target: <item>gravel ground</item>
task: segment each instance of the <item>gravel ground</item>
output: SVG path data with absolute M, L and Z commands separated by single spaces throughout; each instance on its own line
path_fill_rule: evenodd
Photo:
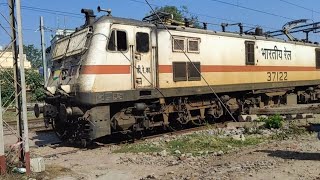
M 320 141 L 316 138 L 316 134 L 311 134 L 280 141 L 269 141 L 258 145 L 237 149 L 231 152 L 217 152 L 195 157 L 190 154 L 184 154 L 181 156 L 172 156 L 170 153 L 163 151 L 156 153 L 139 153 L 135 154 L 129 153 L 113 153 L 114 150 L 119 149 L 119 146 L 115 146 L 91 149 L 92 150 L 80 150 L 74 153 L 62 155 L 61 154 L 44 159 L 47 167 L 63 167 L 63 173 L 56 172 L 48 176 L 43 176 L 43 179 L 82 179 L 108 179 L 112 180 L 119 179 L 123 180 L 126 179 L 320 179 L 320 161 Z M 41 148 L 30 149 L 34 156 L 46 156 L 56 153 L 62 153 L 76 150 L 75 148 L 69 147 L 39 147 Z M 147 140 L 155 143 L 166 138 L 170 140 L 176 137 L 165 136 L 157 139 Z M 231 134 L 235 132 L 238 134 L 242 132 L 241 130 L 235 130 L 231 132 L 228 130 L 225 134 Z M 264 133 L 269 135 L 269 132 Z

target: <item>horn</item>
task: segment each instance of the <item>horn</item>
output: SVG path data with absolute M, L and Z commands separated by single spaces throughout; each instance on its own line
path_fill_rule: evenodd
M 99 12 L 107 12 L 109 17 L 111 14 L 111 9 L 102 9 L 99 5 L 97 8 L 98 13 Z

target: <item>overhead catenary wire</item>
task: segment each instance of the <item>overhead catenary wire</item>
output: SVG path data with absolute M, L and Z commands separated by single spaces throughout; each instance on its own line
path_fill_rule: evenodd
M 199 13 L 191 12 L 185 12 L 188 13 L 193 14 L 193 15 L 205 17 L 210 18 L 216 19 L 220 20 L 227 21 L 234 23 L 238 23 L 238 21 L 227 19 L 213 16 Z M 258 25 L 250 23 L 244 22 L 243 24 L 247 27 L 253 28 L 258 26 Z M 263 25 L 259 26 L 267 29 L 270 29 L 277 30 L 278 28 L 271 27 Z M 221 26 L 221 24 L 218 25 Z
M 31 6 L 22 6 L 22 9 L 34 11 L 39 12 L 47 13 L 55 15 L 61 15 L 63 16 L 76 18 L 83 19 L 83 18 L 79 13 L 75 13 L 64 11 L 55 10 L 43 8 L 39 8 Z M 237 22 L 237 21 L 229 19 L 218 17 L 213 16 L 189 11 L 187 13 L 199 16 L 216 19 L 233 22 Z M 254 28 L 252 27 L 256 27 L 259 25 L 244 22 L 243 24 L 247 27 Z M 221 3 L 227 4 L 243 8 L 247 8 L 248 7 L 245 7 L 230 3 L 225 3 L 227 2 L 212 0 Z M 146 4 L 145 2 L 138 0 L 130 0 L 128 1 L 139 3 Z M 276 30 L 277 28 L 265 26 L 259 26 L 264 28 Z M 220 24 L 208 22 L 205 22 L 210 25 L 219 26 Z M 282 17 L 279 15 L 275 15 L 277 14 L 265 12 L 265 14 L 273 15 L 275 16 Z M 150 4 L 157 7 L 159 7 L 161 6 L 154 4 Z M 0 3 L 0 5 L 7 5 L 7 3 Z M 23 30 L 33 31 L 33 29 L 29 29 L 25 29 Z M 287 19 L 291 19 L 292 21 L 292 18 L 284 17 Z M 203 21 L 198 21 L 199 23 L 203 23 Z M 250 8 L 249 9 L 255 10 L 256 9 Z M 260 9 L 255 11 L 259 11 L 260 13 Z M 262 10 L 261 13 L 263 12 Z
M 201 13 L 197 13 L 192 11 L 182 11 L 184 12 L 192 15 L 204 17 L 209 18 L 225 21 L 232 22 L 232 23 L 236 23 L 239 22 L 231 19 L 230 19 L 218 17 Z M 242 23 L 247 27 L 253 28 L 258 26 L 258 25 L 254 24 L 245 22 Z M 129 1 L 137 3 L 144 4 L 148 5 L 145 1 L 137 0 L 129 0 Z M 263 25 L 261 26 L 259 24 L 259 26 L 265 28 L 267 29 L 278 30 L 278 28 L 271 27 Z M 161 7 L 160 5 L 152 3 L 149 4 L 155 7 Z M 207 24 L 218 25 L 216 26 L 221 26 L 221 24 L 219 24 L 207 22 Z
M 22 9 L 34 11 L 39 12 L 47 13 L 55 15 L 60 15 L 68 17 L 79 18 L 83 18 L 79 13 L 75 13 L 64 11 L 41 8 L 30 6 L 22 6 Z M 228 5 L 256 12 L 281 18 L 289 20 L 295 20 L 292 18 L 281 15 L 265 11 L 244 6 L 237 4 L 232 3 L 219 0 L 210 0 L 210 1 Z M 234 20 L 218 17 L 208 15 L 199 13 L 191 12 L 190 11 L 187 13 L 204 17 L 217 19 L 226 21 L 235 22 Z M 288 4 L 289 4 L 320 14 L 320 12 L 292 3 L 285 0 L 278 0 Z M 257 25 L 249 23 L 244 22 L 243 24 L 248 26 L 251 27 L 256 27 Z M 138 0 L 130 0 L 128 1 L 139 3 L 146 4 L 145 2 Z M 274 30 L 278 28 L 265 26 L 261 26 L 261 27 Z M 149 3 L 154 6 L 158 7 L 160 6 L 153 3 L 154 4 Z M 7 3 L 0 3 L 0 5 L 7 5 Z M 213 25 L 217 25 L 219 24 L 211 23 L 207 23 Z M 33 30 L 31 29 L 26 29 L 29 30 Z
M 223 1 L 221 0 L 210 0 L 208 1 L 216 2 L 218 3 L 227 5 L 240 8 L 243 9 L 244 9 L 256 12 L 263 14 L 269 15 L 271 16 L 278 17 L 289 20 L 295 20 L 295 19 L 281 15 L 265 11 L 263 11 L 261 10 L 248 7 L 237 4 L 232 3 Z
M 33 11 L 46 13 L 50 14 L 59 15 L 71 17 L 76 18 L 83 19 L 83 15 L 82 17 L 81 14 L 73 13 L 62 11 L 53 10 L 49 9 L 39 8 L 27 6 L 22 6 L 22 9 L 27 10 Z
M 11 37 L 10 33 L 6 30 L 8 28 L 4 27 L 0 22 L 0 26 L 6 33 L 7 34 Z
M 225 109 L 234 121 L 237 121 L 221 99 L 218 95 L 213 89 L 211 86 L 201 73 L 200 71 L 192 61 L 188 55 L 186 53 L 184 49 L 183 52 L 184 56 L 185 55 L 188 60 L 193 66 L 207 85 L 212 92 Z M 157 17 L 161 23 L 165 28 L 166 30 L 169 34 L 171 38 L 175 41 L 176 41 L 172 34 L 168 28 L 163 22 L 156 11 L 155 11 L 149 3 L 148 0 L 145 0 L 145 1 L 148 5 L 152 11 Z M 177 43 L 177 44 L 181 50 L 182 49 L 179 43 Z
M 293 3 L 286 0 L 278 0 L 284 3 L 289 4 L 293 6 L 298 7 L 305 10 L 312 11 L 310 12 L 315 13 L 320 14 L 320 12 L 306 7 Z
M 11 37 L 11 36 L 7 31 L 6 29 L 11 29 L 14 27 L 11 27 L 10 22 L 9 22 L 7 18 L 4 14 L 0 12 L 0 14 L 3 18 L 10 26 L 10 27 L 1 25 L 1 22 L 0 25 L 5 32 Z M 35 29 L 29 28 L 23 28 L 23 30 L 30 31 L 35 31 Z M 4 4 L 8 5 L 8 7 L 11 8 L 13 7 L 9 7 L 9 6 L 7 3 L 0 3 L 0 5 L 3 4 Z
M 33 32 L 37 31 L 37 29 L 27 28 L 23 28 L 23 31 L 35 31 Z M 3 26 L 3 28 L 7 29 L 11 29 L 11 27 Z
M 6 22 L 10 25 L 10 23 L 7 18 L 4 14 L 0 12 L 0 14 Z M 12 36 L 10 35 L 9 35 L 10 37 Z M 9 8 L 11 8 L 10 6 Z M 9 28 L 11 28 L 10 26 Z
M 57 15 L 65 16 L 74 18 L 83 19 L 83 16 L 79 13 L 75 13 L 64 11 L 55 10 L 43 8 L 41 8 L 30 6 L 21 6 L 21 9 L 32 11 L 46 13 L 50 14 Z M 6 6 L 9 4 L 5 3 L 1 3 L 0 5 L 2 6 Z

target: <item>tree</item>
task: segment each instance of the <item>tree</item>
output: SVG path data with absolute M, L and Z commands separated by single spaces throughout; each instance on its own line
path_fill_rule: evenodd
M 44 79 L 43 78 L 39 73 L 39 72 L 32 69 L 28 69 L 27 71 L 26 69 L 26 83 L 28 87 L 28 90 L 29 88 L 32 95 L 31 96 L 31 100 L 34 101 L 42 101 L 45 97 L 44 89 L 43 87 L 44 83 Z
M 2 105 L 4 106 L 8 106 L 10 102 L 14 99 L 15 95 L 14 94 L 15 89 L 14 87 L 13 70 L 14 69 L 4 69 L 0 71 L 0 77 L 1 89 Z
M 179 8 L 178 8 L 175 6 L 166 6 L 168 5 L 161 7 L 156 7 L 155 10 L 157 12 L 165 12 L 173 15 L 173 19 L 177 21 L 184 22 L 184 20 L 185 18 L 190 20 L 194 27 L 199 28 L 201 28 L 199 24 L 198 17 L 194 15 L 191 14 L 188 9 L 187 6 L 182 6 Z M 152 14 L 153 12 L 154 11 L 150 11 L 149 14 Z
M 164 6 L 162 7 L 156 7 L 155 10 L 157 12 L 165 12 L 173 15 L 173 19 L 177 21 L 183 22 L 184 20 L 184 15 L 182 11 L 175 6 Z M 150 11 L 149 14 L 151 14 L 154 12 Z
M 30 100 L 34 102 L 37 101 L 41 101 L 44 99 L 45 95 L 43 85 L 43 78 L 36 70 L 32 69 L 28 69 L 25 71 L 26 83 L 28 91 L 31 95 L 31 99 Z M 15 91 L 14 84 L 13 73 L 13 69 L 5 69 L 1 71 L 0 72 L 1 93 L 1 94 L 3 105 L 4 106 L 8 106 L 10 102 L 14 100 L 15 97 L 14 92 Z
M 24 51 L 26 55 L 28 61 L 29 60 L 31 62 L 32 68 L 36 68 L 37 69 L 42 66 L 42 54 L 41 50 L 37 48 L 32 44 L 30 45 L 24 45 Z

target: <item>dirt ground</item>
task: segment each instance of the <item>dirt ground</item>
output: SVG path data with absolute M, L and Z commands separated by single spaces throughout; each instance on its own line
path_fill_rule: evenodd
M 264 179 L 320 179 L 320 142 L 317 138 L 315 133 L 311 134 L 280 141 L 270 141 L 257 145 L 246 147 L 229 152 L 218 154 L 193 157 L 178 158 L 170 155 L 160 155 L 156 153 L 140 153 L 136 154 L 126 153 L 112 153 L 119 146 L 104 147 L 87 150 L 80 150 L 70 147 L 42 147 L 32 149 L 33 154 L 37 156 L 46 156 L 45 160 L 48 171 L 46 175 L 37 176 L 42 179 L 107 179 L 114 180 L 119 179 L 123 180 L 128 179 L 209 179 Z M 74 153 L 64 155 L 63 152 L 70 152 Z M 50 156 L 56 153 L 62 153 L 54 156 Z

